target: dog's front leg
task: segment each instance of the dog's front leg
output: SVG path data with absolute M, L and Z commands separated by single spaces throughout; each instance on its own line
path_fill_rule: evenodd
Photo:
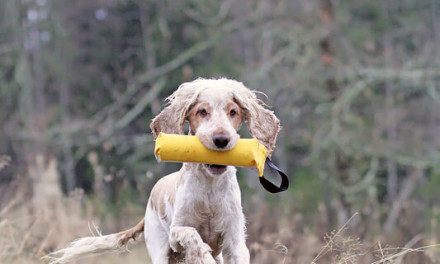
M 222 253 L 220 251 L 220 254 L 216 257 L 215 258 L 216 264 L 223 264 L 224 262 Z
M 224 235 L 224 255 L 227 263 L 234 264 L 250 264 L 250 254 L 245 242 L 245 225 L 244 216 L 242 212 L 237 209 L 234 220 L 230 224 L 228 229 Z M 242 207 L 236 207 L 241 208 Z
M 197 264 L 216 264 L 216 262 L 212 256 L 210 246 L 203 241 L 196 229 L 192 227 L 178 226 L 171 227 L 169 240 L 170 246 L 175 252 L 181 252 L 183 248 L 185 252 L 185 257 L 186 263 Z
M 234 247 L 224 250 L 226 251 L 224 255 L 226 258 L 226 263 L 235 264 L 249 264 L 250 262 L 250 256 L 249 251 L 247 247 L 243 241 L 242 243 L 240 243 Z

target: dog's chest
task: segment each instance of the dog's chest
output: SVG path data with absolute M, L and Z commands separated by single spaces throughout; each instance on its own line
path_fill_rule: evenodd
M 216 223 L 212 220 L 208 220 L 208 221 L 199 226 L 197 229 L 203 241 L 206 243 L 211 247 L 213 256 L 216 256 L 220 253 L 223 240 L 223 237 L 222 232 L 213 229 Z
M 197 216 L 198 223 L 194 225 L 204 242 L 208 244 L 213 251 L 213 255 L 215 256 L 221 251 L 221 247 L 224 233 L 226 233 L 231 223 L 231 218 L 230 207 L 232 206 L 225 197 L 214 197 L 206 197 L 206 199 L 195 202 L 195 212 Z

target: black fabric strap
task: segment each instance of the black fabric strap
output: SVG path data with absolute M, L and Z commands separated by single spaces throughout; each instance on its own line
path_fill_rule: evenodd
M 259 177 L 261 185 L 268 191 L 272 193 L 276 193 L 284 191 L 288 189 L 289 185 L 289 180 L 286 174 L 280 169 L 275 165 L 273 164 L 269 158 L 266 158 L 266 162 L 265 162 L 272 170 L 276 170 L 280 176 L 281 178 L 281 183 L 279 187 L 269 181 L 263 176 L 264 177 Z

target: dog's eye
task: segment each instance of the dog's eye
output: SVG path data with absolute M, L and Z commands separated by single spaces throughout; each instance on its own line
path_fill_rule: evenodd
M 202 117 L 206 117 L 208 114 L 206 110 L 207 109 L 202 109 L 198 111 L 198 115 L 199 113 Z
M 230 116 L 233 117 L 238 113 L 233 109 L 230 111 Z

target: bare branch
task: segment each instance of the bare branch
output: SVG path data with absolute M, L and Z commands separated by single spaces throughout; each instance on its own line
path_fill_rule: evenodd
M 166 80 L 163 78 L 158 80 L 148 92 L 140 99 L 136 105 L 117 122 L 116 127 L 117 129 L 121 129 L 125 127 L 130 123 L 140 114 L 141 114 L 144 109 L 156 98 L 160 91 L 164 88 L 166 84 Z
M 397 200 L 394 200 L 392 204 L 391 210 L 386 221 L 384 225 L 384 233 L 389 234 L 392 229 L 393 229 L 401 211 L 403 205 L 408 199 L 412 193 L 418 182 L 423 176 L 423 171 L 419 168 L 414 168 L 414 170 L 406 181 L 403 187 L 398 196 Z

